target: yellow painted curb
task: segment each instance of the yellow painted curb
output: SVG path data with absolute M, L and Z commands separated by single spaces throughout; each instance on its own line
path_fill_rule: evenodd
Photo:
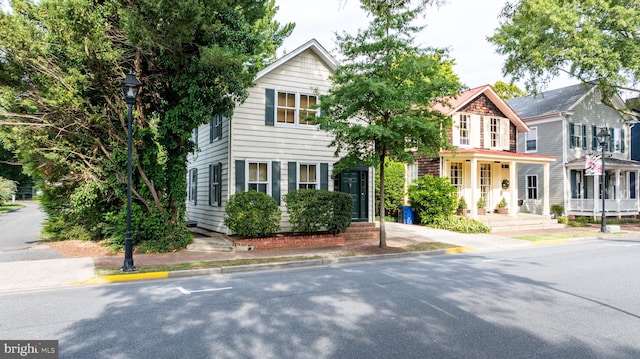
M 106 282 L 114 282 L 131 281 L 149 279 L 153 279 L 168 278 L 169 272 L 150 272 L 146 273 L 137 273 L 116 275 L 112 275 L 103 277 Z
M 544 240 L 536 241 L 532 242 L 532 245 L 545 245 L 554 244 L 565 243 L 569 242 L 569 239 L 563 238 L 565 239 L 556 239 Z
M 456 253 L 471 252 L 476 250 L 475 248 L 467 247 L 458 247 L 454 248 L 449 248 L 445 249 L 445 252 L 448 254 Z

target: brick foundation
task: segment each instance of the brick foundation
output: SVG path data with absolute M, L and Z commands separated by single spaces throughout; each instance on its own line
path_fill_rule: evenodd
M 334 235 L 328 234 L 320 234 L 318 235 L 302 235 L 286 236 L 282 235 L 273 237 L 245 239 L 233 239 L 234 244 L 237 246 L 251 246 L 253 250 L 266 249 L 296 248 L 307 247 L 343 246 L 346 242 L 343 234 Z

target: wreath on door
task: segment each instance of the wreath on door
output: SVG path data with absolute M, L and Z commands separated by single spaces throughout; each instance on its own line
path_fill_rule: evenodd
M 510 184 L 509 180 L 508 179 L 504 179 L 502 182 L 502 188 L 506 190 L 507 189 L 509 188 Z

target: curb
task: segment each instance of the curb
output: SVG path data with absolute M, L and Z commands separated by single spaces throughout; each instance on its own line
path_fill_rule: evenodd
M 418 251 L 402 253 L 395 253 L 376 255 L 359 256 L 316 259 L 277 263 L 255 264 L 202 269 L 184 270 L 165 272 L 154 272 L 123 274 L 104 276 L 97 276 L 87 281 L 78 284 L 96 284 L 111 283 L 135 281 L 170 278 L 181 278 L 206 275 L 216 275 L 278 269 L 299 268 L 361 262 L 369 261 L 394 259 L 406 257 L 429 256 L 435 256 L 476 251 L 476 249 L 468 247 L 459 247 L 455 248 L 442 249 L 427 251 Z

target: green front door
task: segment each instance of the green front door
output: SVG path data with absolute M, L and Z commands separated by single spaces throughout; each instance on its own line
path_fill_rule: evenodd
M 361 221 L 367 221 L 368 219 L 367 202 L 368 204 L 367 186 L 368 172 L 364 170 L 357 170 L 353 171 L 344 172 L 339 175 L 340 179 L 339 184 L 341 192 L 349 193 L 353 200 L 352 221 L 356 222 Z

